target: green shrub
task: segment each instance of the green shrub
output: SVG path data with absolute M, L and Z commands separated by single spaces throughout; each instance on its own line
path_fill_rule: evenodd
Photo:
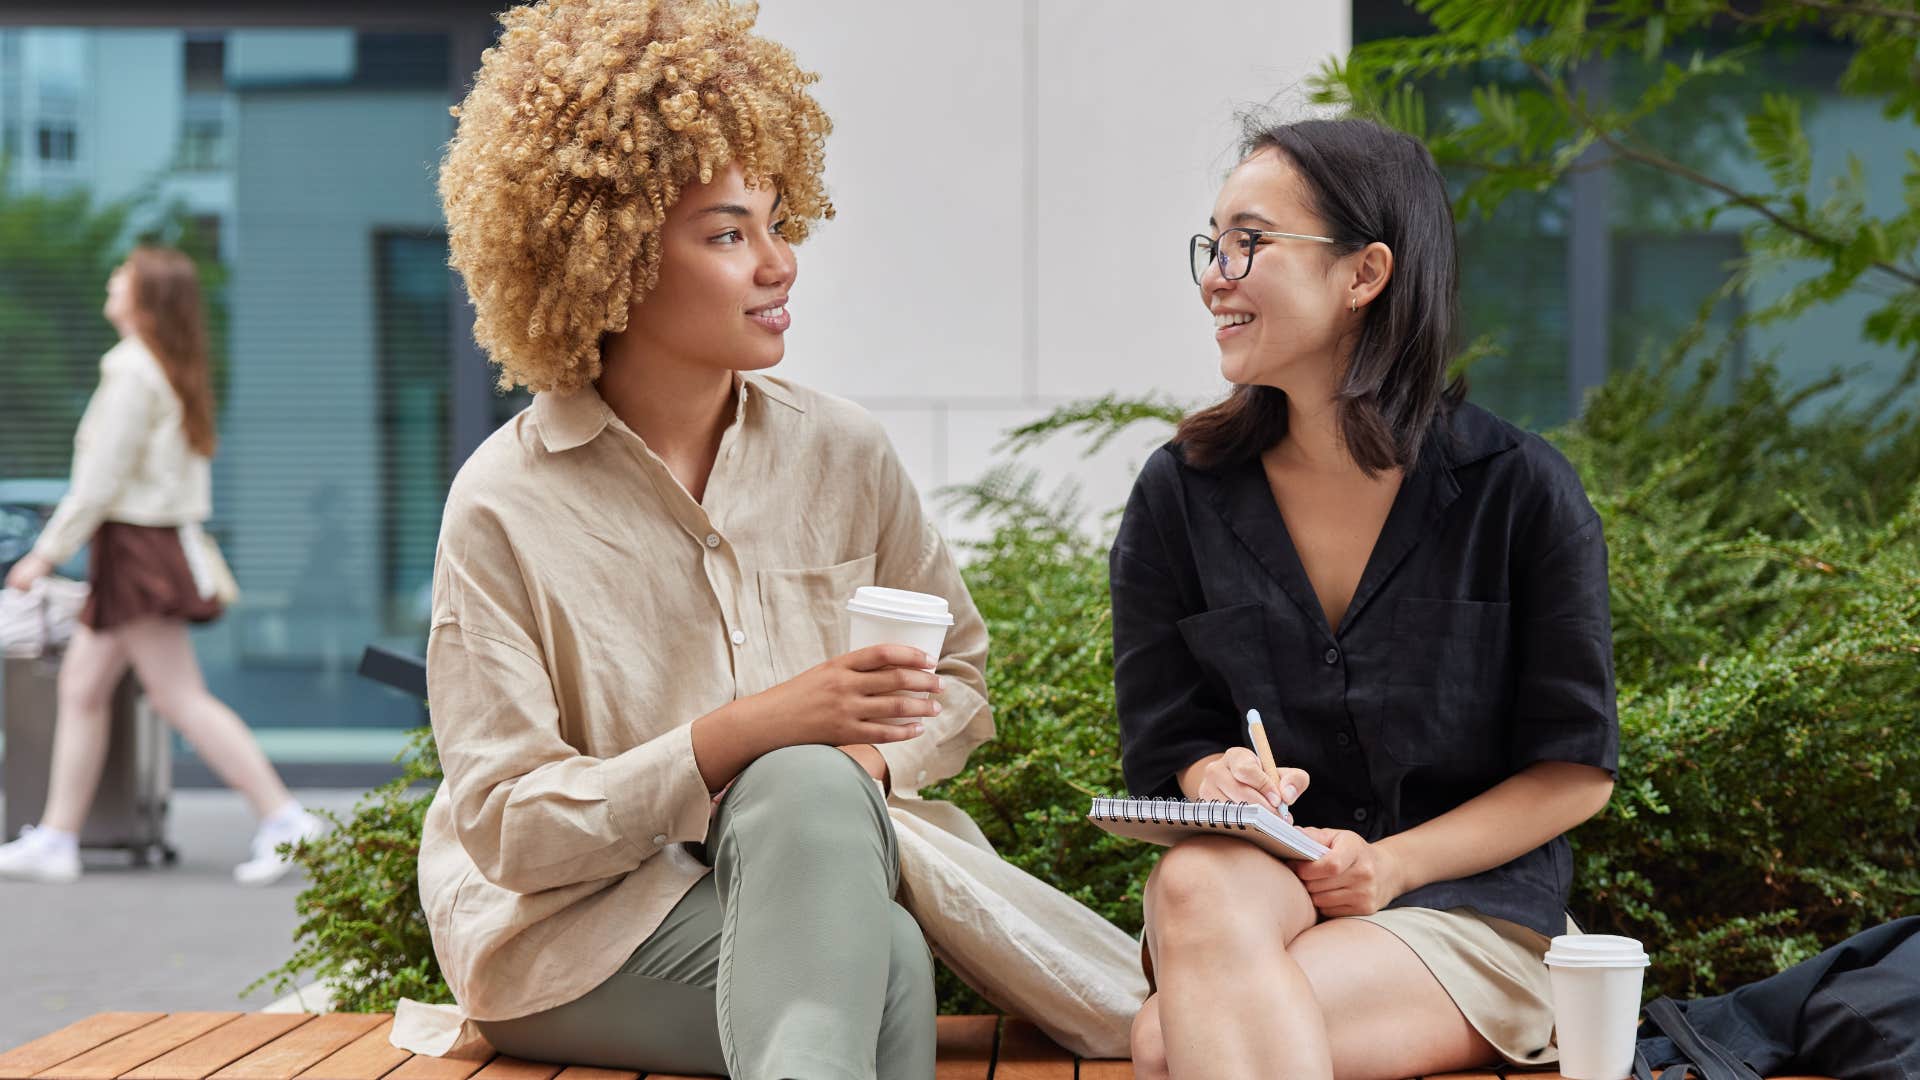
M 1912 910 L 1920 889 L 1914 803 L 1920 784 L 1920 431 L 1914 416 L 1825 406 L 1840 382 L 1788 393 L 1764 367 L 1722 404 L 1710 401 L 1711 365 L 1690 383 L 1669 363 L 1620 373 L 1592 398 L 1582 419 L 1552 436 L 1579 468 L 1608 529 L 1622 734 L 1620 782 L 1610 807 L 1573 835 L 1579 869 L 1572 908 L 1585 927 L 1640 936 L 1656 954 L 1648 992 L 1708 994 L 1769 973 L 1857 929 Z M 951 497 L 996 524 L 991 538 L 968 552 L 967 580 L 993 635 L 989 679 L 999 731 L 962 776 L 928 793 L 963 805 L 1009 861 L 1056 885 L 1131 932 L 1140 926 L 1140 889 L 1157 849 L 1112 838 L 1083 822 L 1087 796 L 1120 790 L 1104 543 L 1087 535 L 1075 498 L 1042 496 L 1031 479 L 1009 468 Z M 398 782 L 372 793 L 338 834 L 300 854 L 314 881 L 301 897 L 300 951 L 276 975 L 285 986 L 304 968 L 345 979 L 342 1006 L 386 1009 L 399 994 L 444 1001 L 413 885 L 413 855 L 426 796 Z M 1016 446 L 1071 429 L 1109 438 L 1130 424 L 1175 416 L 1167 403 L 1105 400 L 1074 407 L 1017 434 Z M 942 1007 L 966 1012 L 986 1007 L 943 974 Z M 415 779 L 435 775 L 430 746 L 423 739 L 408 768 Z
M 1913 803 L 1920 786 L 1920 425 L 1911 414 L 1818 407 L 1845 379 L 1786 394 L 1766 369 L 1744 382 L 1730 403 L 1710 404 L 1695 391 L 1679 395 L 1657 367 L 1614 379 L 1590 401 L 1585 416 L 1557 439 L 1582 473 L 1607 525 L 1623 743 L 1620 784 L 1608 810 L 1577 832 L 1576 915 L 1657 945 L 1651 985 L 1679 995 L 1715 992 L 1771 973 L 1862 927 L 1910 912 L 1920 891 Z
M 243 994 L 269 982 L 278 994 L 293 989 L 304 972 L 332 983 L 335 1007 L 342 1011 L 391 1012 L 401 996 L 429 1002 L 451 1001 L 433 950 L 418 891 L 417 859 L 422 825 L 433 790 L 417 784 L 437 784 L 442 775 L 429 727 L 411 732 L 408 746 L 401 756 L 402 775 L 363 796 L 346 820 L 319 810 L 334 828 L 295 851 L 294 858 L 308 874 L 308 883 L 295 900 L 300 919 L 295 931 L 296 953 L 284 964 L 247 987 Z

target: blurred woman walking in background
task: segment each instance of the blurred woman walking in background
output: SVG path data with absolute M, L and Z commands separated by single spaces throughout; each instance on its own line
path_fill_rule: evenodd
M 206 689 L 186 625 L 214 620 L 234 593 L 224 563 L 200 530 L 211 509 L 210 459 L 216 444 L 206 333 L 197 271 L 188 256 L 171 249 L 142 245 L 109 278 L 104 314 L 122 338 L 101 360 L 101 377 L 76 433 L 71 485 L 31 552 L 7 574 L 6 587 L 25 591 L 90 541 L 89 596 L 59 671 L 57 716 L 47 802 L 39 824 L 0 848 L 0 877 L 66 884 L 79 877 L 78 837 L 99 781 L 107 749 L 110 700 L 130 664 L 151 702 L 223 781 L 245 795 L 260 821 L 249 859 L 233 871 L 241 884 L 265 884 L 279 879 L 291 865 L 275 849 L 317 834 L 322 825 L 293 798 L 241 719 Z

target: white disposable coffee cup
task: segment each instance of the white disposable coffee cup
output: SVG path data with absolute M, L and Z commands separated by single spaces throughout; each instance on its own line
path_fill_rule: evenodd
M 1638 940 L 1614 935 L 1582 934 L 1555 936 L 1544 958 L 1549 967 L 1561 1074 L 1571 1080 L 1619 1080 L 1631 1074 L 1644 973 L 1650 961 Z
M 848 652 L 883 644 L 911 646 L 920 650 L 937 662 L 948 630 L 955 623 L 947 600 L 940 596 L 875 586 L 859 587 L 846 606 L 850 614 Z M 931 695 L 924 692 L 901 691 L 923 699 Z M 913 722 L 913 717 L 899 722 Z

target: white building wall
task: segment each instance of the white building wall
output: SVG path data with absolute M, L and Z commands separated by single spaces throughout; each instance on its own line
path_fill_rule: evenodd
M 834 119 L 826 178 L 840 214 L 802 248 L 784 375 L 860 402 L 882 419 L 924 495 L 983 475 L 1005 430 L 1082 397 L 1160 392 L 1196 403 L 1223 392 L 1210 325 L 1184 267 L 1186 238 L 1204 227 L 1216 185 L 1231 161 L 1236 108 L 1277 98 L 1290 115 L 1304 114 L 1302 80 L 1324 60 L 1348 48 L 1350 16 L 1347 3 L 1250 4 L 1240 0 L 1198 0 L 1175 8 L 1147 0 L 987 0 L 961 5 L 912 0 L 881 6 L 854 0 L 762 0 L 759 27 L 823 76 L 815 91 Z M 1064 444 L 1031 461 L 1050 479 L 1077 478 L 1095 510 L 1119 504 L 1157 435 L 1144 431 L 1085 462 Z M 930 499 L 950 534 L 977 535 Z

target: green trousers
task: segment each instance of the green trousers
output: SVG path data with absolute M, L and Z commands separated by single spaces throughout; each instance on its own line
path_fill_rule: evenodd
M 761 757 L 735 780 L 720 806 L 706 845 L 715 872 L 700 880 L 614 976 L 578 1000 L 527 1017 L 478 1024 L 484 1035 L 500 1052 L 520 1058 L 644 1071 L 726 1075 L 736 1080 L 932 1080 L 935 1068 L 935 1004 L 930 953 L 915 921 L 892 899 L 898 883 L 898 844 L 877 785 L 854 760 L 830 746 L 787 747 Z

